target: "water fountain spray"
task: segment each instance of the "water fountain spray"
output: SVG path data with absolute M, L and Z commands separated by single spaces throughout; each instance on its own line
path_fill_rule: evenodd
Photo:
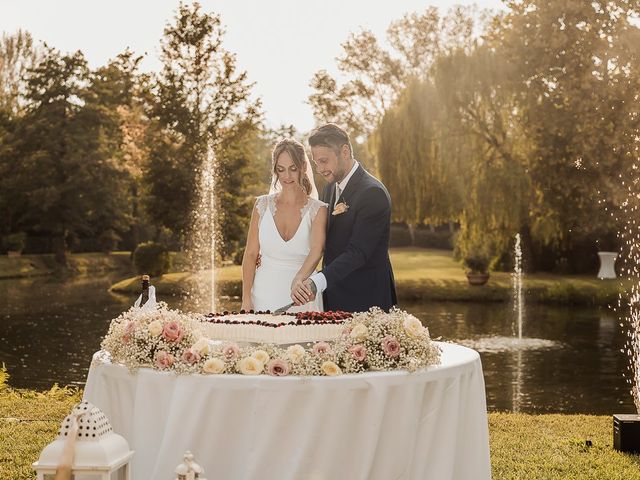
M 511 275 L 512 284 L 514 316 L 516 323 L 516 331 L 519 342 L 522 340 L 522 334 L 524 298 L 522 292 L 522 278 L 523 274 L 522 269 L 522 260 L 521 237 L 519 233 L 515 234 L 514 259 L 514 271 Z
M 629 361 L 626 379 L 630 386 L 630 392 L 633 398 L 637 414 L 633 415 L 623 414 L 617 414 L 613 415 L 614 447 L 618 451 L 640 453 L 640 267 L 640 222 L 637 221 L 640 202 L 640 176 L 638 176 L 638 164 L 632 166 L 636 177 L 630 181 L 621 178 L 621 185 L 626 189 L 625 196 L 618 209 L 609 212 L 612 218 L 617 222 L 621 222 L 622 226 L 618 233 L 618 238 L 621 244 L 621 270 L 623 282 L 618 299 L 616 309 L 620 322 L 620 326 L 626 331 L 627 339 L 622 352 L 626 354 Z
M 192 214 L 191 228 L 188 237 L 187 257 L 189 262 L 190 271 L 194 272 L 194 280 L 190 286 L 189 296 L 192 310 L 216 312 L 216 274 L 215 261 L 219 234 L 218 223 L 218 215 L 216 203 L 216 193 L 217 173 L 215 156 L 212 148 L 209 147 L 197 172 L 197 186 L 195 208 Z

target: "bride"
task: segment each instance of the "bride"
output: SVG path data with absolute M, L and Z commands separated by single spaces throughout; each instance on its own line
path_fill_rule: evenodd
M 258 197 L 252 213 L 242 265 L 242 279 L 243 283 L 242 306 L 244 310 L 275 310 L 292 302 L 293 286 L 307 278 L 313 273 L 323 254 L 325 240 L 327 216 L 327 204 L 318 200 L 317 190 L 315 186 L 309 160 L 301 143 L 292 139 L 283 139 L 275 146 L 272 156 L 272 185 L 269 194 Z M 307 311 L 322 311 L 322 296 L 317 294 L 315 299 L 306 304 L 290 308 L 288 312 Z

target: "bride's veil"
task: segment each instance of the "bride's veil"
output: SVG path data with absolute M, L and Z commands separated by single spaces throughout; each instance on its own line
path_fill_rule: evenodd
M 317 200 L 319 199 L 318 191 L 314 179 L 312 167 L 308 155 L 305 154 L 304 156 L 306 164 L 305 174 L 311 186 L 311 191 L 308 196 Z M 271 179 L 269 194 L 278 193 L 281 189 L 280 183 L 276 181 L 277 176 L 274 172 Z

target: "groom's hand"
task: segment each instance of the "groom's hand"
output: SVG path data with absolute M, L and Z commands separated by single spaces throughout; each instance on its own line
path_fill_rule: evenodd
M 311 282 L 312 282 L 308 277 L 307 279 L 298 281 L 294 283 L 292 290 L 291 298 L 295 302 L 296 306 L 299 306 L 307 303 L 315 299 L 315 294 L 312 289 Z

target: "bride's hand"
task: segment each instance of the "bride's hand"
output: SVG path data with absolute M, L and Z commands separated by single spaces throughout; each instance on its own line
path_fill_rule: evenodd
M 315 295 L 311 289 L 311 280 L 307 278 L 302 278 L 294 282 L 292 286 L 291 298 L 297 306 L 305 304 L 315 299 Z
M 291 292 L 292 296 L 293 294 L 303 283 L 306 278 L 306 277 L 300 275 L 296 275 L 292 281 L 291 286 Z

